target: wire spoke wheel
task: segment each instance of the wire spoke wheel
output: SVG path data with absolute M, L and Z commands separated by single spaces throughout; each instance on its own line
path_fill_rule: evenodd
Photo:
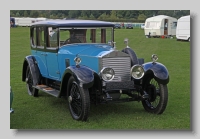
M 30 91 L 32 92 L 33 88 L 32 89 L 33 81 L 32 76 L 29 68 L 27 75 L 27 84 Z
M 69 96 L 71 99 L 70 104 L 73 114 L 77 116 L 78 118 L 81 114 L 82 108 L 82 101 L 80 96 L 80 92 L 76 83 L 73 83 L 72 86 L 70 93 L 70 96 Z
M 166 108 L 168 100 L 168 92 L 167 85 L 164 85 L 159 83 L 153 78 L 149 78 L 145 83 L 145 90 L 149 96 L 149 98 L 142 101 L 143 106 L 146 111 L 153 113 L 159 114 L 163 113 Z
M 38 94 L 38 90 L 34 88 L 33 87 L 34 83 L 33 80 L 33 76 L 31 72 L 30 68 L 28 65 L 26 72 L 26 82 L 27 90 L 29 95 L 37 96 Z
M 86 121 L 88 117 L 89 113 L 90 105 L 90 101 L 88 89 L 84 89 L 79 86 L 75 80 L 73 76 L 71 76 L 68 82 L 67 89 L 68 105 L 70 112 L 71 115 L 73 119 L 77 120 Z

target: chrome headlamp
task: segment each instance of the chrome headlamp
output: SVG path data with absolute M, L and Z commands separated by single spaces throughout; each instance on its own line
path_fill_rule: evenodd
M 130 73 L 133 78 L 136 79 L 141 79 L 144 75 L 144 70 L 142 66 L 140 65 L 136 65 L 132 66 Z
M 114 77 L 115 73 L 113 69 L 108 67 L 104 67 L 100 72 L 100 75 L 104 81 L 111 81 Z
M 151 58 L 153 61 L 154 62 L 156 62 L 158 60 L 158 56 L 155 54 L 153 54 Z
M 79 65 L 81 62 L 81 58 L 79 57 L 75 57 L 74 62 L 75 60 L 76 65 Z

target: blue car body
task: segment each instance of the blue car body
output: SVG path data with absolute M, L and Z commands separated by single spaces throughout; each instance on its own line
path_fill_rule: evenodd
M 86 121 L 88 117 L 90 103 L 99 104 L 111 102 L 137 101 L 141 101 L 145 109 L 150 112 L 160 114 L 165 110 L 167 101 L 167 85 L 169 81 L 169 74 L 167 69 L 163 64 L 156 62 L 157 58 L 157 55 L 152 55 L 152 62 L 144 63 L 144 59 L 138 58 L 133 50 L 128 45 L 128 39 L 123 40 L 127 45 L 127 47 L 120 51 L 115 48 L 114 31 L 115 25 L 109 22 L 90 20 L 47 20 L 34 23 L 30 28 L 30 42 L 31 54 L 25 57 L 22 68 L 22 81 L 26 82 L 28 94 L 37 97 L 39 91 L 47 93 L 55 97 L 67 97 L 69 109 L 73 119 L 78 120 Z M 165 98 L 160 99 L 159 103 L 153 107 L 152 102 L 156 101 L 156 98 L 161 96 Z M 159 83 L 162 88 L 159 92 L 155 90 L 160 87 L 156 85 Z M 153 85 L 150 81 L 154 79 L 157 83 Z M 122 94 L 127 95 L 127 98 L 121 98 Z
M 57 53 L 49 52 L 40 52 L 36 50 L 32 50 L 31 52 L 32 56 L 34 56 L 38 64 L 38 66 L 42 76 L 46 77 L 54 80 L 61 81 L 62 77 L 63 74 L 66 68 L 65 62 L 64 61 L 66 58 L 70 60 L 69 61 L 70 65 L 75 65 L 74 59 L 77 55 L 78 56 L 82 59 L 83 63 L 82 61 L 81 65 L 86 65 L 96 72 L 97 73 L 99 73 L 99 66 L 98 62 L 99 58 L 100 58 L 106 54 L 111 52 L 114 51 L 113 47 L 109 45 L 103 44 L 105 45 L 99 44 L 72 44 L 69 46 L 64 46 L 59 49 Z M 48 57 L 44 57 L 40 55 L 44 55 L 44 54 L 48 55 Z M 60 74 L 56 74 L 55 70 L 56 71 L 60 71 Z M 90 56 L 89 58 L 87 57 Z

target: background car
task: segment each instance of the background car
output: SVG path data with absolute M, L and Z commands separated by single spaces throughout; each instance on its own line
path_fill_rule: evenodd
M 141 29 L 144 29 L 145 25 L 146 24 L 141 24 Z
M 144 63 L 144 58 L 138 58 L 133 49 L 129 47 L 127 38 L 124 39 L 125 47 L 121 50 L 117 50 L 114 40 L 114 24 L 109 22 L 89 20 L 52 20 L 50 21 L 42 21 L 34 23 L 30 26 L 30 42 L 31 54 L 24 58 L 22 70 L 22 81 L 26 83 L 28 94 L 35 97 L 40 93 L 43 92 L 58 98 L 64 97 L 68 99 L 66 103 L 73 119 L 81 121 L 87 121 L 89 114 L 91 104 L 95 104 L 95 105 L 120 102 L 129 102 L 134 101 L 141 102 L 144 109 L 148 112 L 156 114 L 162 114 L 167 106 L 168 98 L 168 94 L 167 85 L 169 81 L 169 74 L 167 68 L 161 63 L 157 62 L 158 58 L 156 54 L 151 55 L 152 61 Z
M 133 29 L 133 24 L 129 23 L 127 24 L 126 25 L 126 29 Z
M 121 24 L 115 24 L 114 28 L 121 29 Z

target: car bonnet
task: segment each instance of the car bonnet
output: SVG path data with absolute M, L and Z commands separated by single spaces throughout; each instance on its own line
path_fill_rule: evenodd
M 60 48 L 59 53 L 63 53 L 76 55 L 79 56 L 88 56 L 97 57 L 101 57 L 106 54 L 114 50 L 112 46 L 105 44 L 69 44 L 71 45 L 67 45 Z

